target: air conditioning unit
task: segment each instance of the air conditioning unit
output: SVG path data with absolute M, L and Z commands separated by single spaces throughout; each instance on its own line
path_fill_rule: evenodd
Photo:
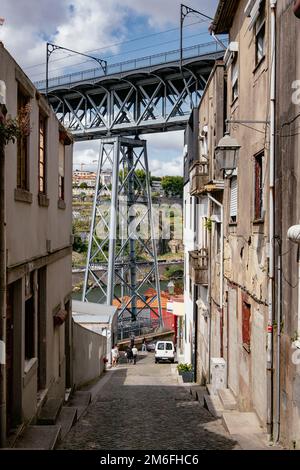
M 211 375 L 210 379 L 211 387 L 211 393 L 212 395 L 216 395 L 218 394 L 218 390 L 225 389 L 226 387 L 226 380 L 227 374 L 226 361 L 222 358 L 211 358 Z
M 239 43 L 237 42 L 231 42 L 228 46 L 228 47 L 225 53 L 224 58 L 225 65 L 228 66 L 232 61 L 236 53 L 237 55 L 239 48 Z

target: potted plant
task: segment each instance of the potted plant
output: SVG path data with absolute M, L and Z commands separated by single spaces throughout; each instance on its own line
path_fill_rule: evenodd
M 177 369 L 180 376 L 181 374 L 184 383 L 188 383 L 193 382 L 194 378 L 193 370 L 193 366 L 190 364 L 179 364 L 177 367 Z

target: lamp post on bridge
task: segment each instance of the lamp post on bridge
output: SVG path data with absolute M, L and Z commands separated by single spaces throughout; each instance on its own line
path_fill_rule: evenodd
M 203 18 L 207 19 L 208 20 L 212 20 L 214 19 L 206 15 L 199 11 L 189 7 L 183 4 L 181 4 L 180 23 L 180 66 L 182 66 L 183 54 L 183 30 L 185 18 L 190 14 L 195 14 L 199 15 Z
M 107 61 L 104 60 L 90 55 L 73 50 L 51 43 L 47 42 L 46 47 L 46 97 L 48 97 L 49 79 L 49 62 L 51 54 L 55 51 L 59 49 L 61 50 L 65 50 L 81 56 L 87 57 L 94 60 L 99 64 L 102 69 L 104 73 L 105 76 L 107 72 Z

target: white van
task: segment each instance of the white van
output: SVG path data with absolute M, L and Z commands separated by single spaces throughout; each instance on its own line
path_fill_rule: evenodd
M 169 361 L 173 363 L 174 363 L 175 359 L 175 350 L 174 343 L 170 341 L 158 341 L 156 345 L 155 352 L 155 363 L 157 363 L 161 361 Z

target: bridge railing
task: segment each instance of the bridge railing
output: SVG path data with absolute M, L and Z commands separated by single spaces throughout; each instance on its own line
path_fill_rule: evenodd
M 179 61 L 180 57 L 180 49 L 175 50 L 144 57 L 130 60 L 123 62 L 108 65 L 106 75 L 111 75 L 152 66 L 161 65 L 171 62 Z M 48 85 L 50 89 L 83 81 L 96 79 L 105 76 L 101 68 L 93 68 L 56 77 L 49 78 Z M 220 52 L 224 50 L 216 41 L 189 47 L 183 49 L 183 59 L 188 59 L 209 54 Z M 35 86 L 42 91 L 46 88 L 46 80 L 35 82 Z

